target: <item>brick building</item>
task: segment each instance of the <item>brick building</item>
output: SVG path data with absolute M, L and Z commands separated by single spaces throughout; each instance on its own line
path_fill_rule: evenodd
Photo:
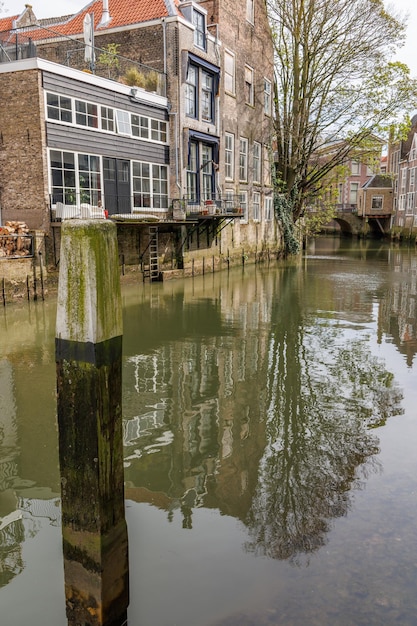
M 124 114 L 113 112 L 117 138 L 105 136 L 114 144 L 101 155 L 102 132 L 108 133 L 101 112 L 88 129 L 92 146 L 100 145 L 100 178 L 104 206 L 111 213 L 131 213 L 142 208 L 166 220 L 173 208 L 182 217 L 205 215 L 230 215 L 230 221 L 214 221 L 219 236 L 209 238 L 212 245 L 252 248 L 277 247 L 279 234 L 273 211 L 273 194 L 270 167 L 270 146 L 272 133 L 273 49 L 264 0 L 202 0 L 198 1 L 160 0 L 95 0 L 75 15 L 37 21 L 32 7 L 27 6 L 20 16 L 0 20 L 0 59 L 9 66 L 8 89 L 19 100 L 19 77 L 12 78 L 12 58 L 33 57 L 83 70 L 84 95 L 71 95 L 73 108 L 82 100 L 86 109 L 95 105 L 101 106 L 89 84 L 104 76 L 115 84 L 115 93 L 122 91 L 130 106 L 147 89 L 146 81 L 152 77 L 156 94 L 147 93 L 152 107 L 158 97 L 168 97 L 168 116 L 148 114 L 141 108 L 140 116 L 149 118 L 148 124 L 167 123 L 167 134 L 161 150 L 155 145 L 150 125 L 144 157 L 119 152 L 122 134 L 130 146 L 142 133 L 141 122 L 132 124 L 133 111 Z M 10 178 L 17 153 L 7 151 L 0 174 L 4 191 L 2 197 L 3 219 L 19 207 L 23 218 L 35 227 L 47 227 L 49 206 L 55 209 L 53 175 L 48 159 L 51 137 L 50 127 L 58 127 L 58 120 L 47 120 L 48 108 L 38 100 L 39 115 L 32 120 L 31 149 L 37 162 L 32 171 L 38 170 L 35 184 L 13 191 Z M 168 165 L 167 197 L 162 200 L 151 192 L 144 203 L 139 191 L 147 185 L 154 191 L 153 179 L 145 181 L 141 173 L 135 175 L 132 168 L 134 161 Z M 67 130 L 60 137 L 71 144 L 70 151 L 75 151 L 81 140 L 78 126 L 60 118 Z M 124 168 L 114 189 L 104 183 L 109 158 Z M 28 141 L 28 108 L 18 100 L 18 108 L 22 113 L 20 136 Z M 123 209 L 111 205 L 110 195 L 116 198 L 125 197 Z M 70 85 L 64 85 L 62 93 L 54 92 L 56 97 L 65 97 Z M 92 58 L 85 54 L 86 41 L 94 52 Z M 86 29 L 89 19 L 93 25 L 88 43 Z M 155 132 L 161 138 L 161 129 L 156 127 Z M 57 116 L 64 115 L 57 106 Z M 157 188 L 164 185 L 156 179 Z M 8 73 L 3 70 L 0 80 Z

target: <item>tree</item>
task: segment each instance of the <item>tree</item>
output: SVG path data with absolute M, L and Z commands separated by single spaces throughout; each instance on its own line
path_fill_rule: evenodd
M 303 214 L 306 204 L 324 192 L 323 186 L 328 184 L 330 172 L 352 158 L 363 160 L 375 156 L 375 137 L 384 138 L 393 124 L 397 124 L 402 113 L 417 105 L 417 81 L 411 78 L 408 67 L 401 63 L 389 60 L 404 40 L 405 20 L 387 11 L 381 0 L 267 0 L 275 47 L 276 89 L 275 100 L 276 166 L 276 190 L 290 205 L 290 216 L 294 224 Z M 339 145 L 327 159 L 317 157 L 330 144 Z

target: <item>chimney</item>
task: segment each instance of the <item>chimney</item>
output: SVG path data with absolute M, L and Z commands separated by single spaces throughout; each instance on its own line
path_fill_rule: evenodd
M 109 4 L 108 0 L 103 0 L 102 3 L 103 4 L 102 13 L 101 19 L 98 25 L 98 27 L 106 26 L 109 22 L 111 19 L 109 11 Z

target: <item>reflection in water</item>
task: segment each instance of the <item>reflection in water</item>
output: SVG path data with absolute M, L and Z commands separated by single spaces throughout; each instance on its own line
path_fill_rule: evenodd
M 190 304 L 178 298 L 161 297 L 155 310 L 150 300 L 130 315 L 140 329 L 149 319 L 159 329 L 167 319 L 175 337 L 159 346 L 159 333 L 146 328 L 146 352 L 142 351 L 140 337 L 130 337 L 125 376 L 126 384 L 125 458 L 128 498 L 151 502 L 167 510 L 169 521 L 178 509 L 184 528 L 192 528 L 193 509 L 203 506 L 217 508 L 244 521 L 251 536 L 244 549 L 275 558 L 300 560 L 300 555 L 310 553 L 324 544 L 331 519 L 347 514 L 352 489 L 360 488 L 362 479 L 377 467 L 378 440 L 373 429 L 385 423 L 387 418 L 401 413 L 401 394 L 383 363 L 370 354 L 363 338 L 349 340 L 350 329 L 340 325 L 334 312 L 311 317 L 303 305 L 307 291 L 314 301 L 317 284 L 310 284 L 301 268 L 296 266 L 270 274 L 258 271 L 250 284 L 233 283 L 233 290 L 221 287 L 204 303 L 212 326 L 217 318 L 215 333 L 205 328 L 206 316 L 197 319 Z M 352 324 L 371 320 L 372 308 L 359 293 L 356 310 L 352 312 Z M 189 315 L 195 323 L 183 325 L 183 337 L 178 336 L 178 329 Z M 317 291 L 318 309 L 323 301 L 323 291 Z
M 415 459 L 399 457 L 398 446 L 415 435 L 413 403 L 401 365 L 407 363 L 411 375 L 417 347 L 415 313 L 417 265 L 415 253 L 383 247 L 374 250 L 366 241 L 343 248 L 338 240 L 327 240 L 324 248 L 319 241 L 300 264 L 253 268 L 169 284 L 124 287 L 124 358 L 123 363 L 124 459 L 130 542 L 134 551 L 130 614 L 132 625 L 208 624 L 289 623 L 349 624 L 354 622 L 372 624 L 415 623 L 415 504 L 409 494 L 415 492 Z M 60 521 L 54 353 L 54 302 L 6 313 L 0 321 L 0 596 L 9 626 L 65 625 L 61 540 L 54 528 Z M 240 618 L 252 610 L 258 612 L 251 622 Z M 85 586 L 81 575 L 73 568 L 75 583 Z M 217 621 L 240 610 L 243 614 L 224 622 Z M 379 593 L 365 589 L 370 579 Z M 396 355 L 385 367 L 382 356 Z M 311 562 L 308 569 L 287 566 Z M 55 541 L 55 553 L 45 556 Z

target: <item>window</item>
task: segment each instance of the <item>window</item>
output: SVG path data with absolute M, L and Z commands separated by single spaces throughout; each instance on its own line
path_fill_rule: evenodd
M 225 201 L 225 206 L 226 212 L 234 212 L 236 207 L 235 206 L 235 198 L 234 191 L 232 190 L 225 190 L 225 197 L 224 195 Z
M 114 110 L 111 108 L 101 106 L 101 126 L 102 130 L 113 132 L 115 131 L 114 116 Z
M 252 24 L 254 24 L 254 0 L 246 0 L 246 19 Z
M 351 174 L 354 175 L 359 175 L 360 173 L 360 163 L 356 161 L 351 161 Z
M 343 183 L 339 183 L 338 185 L 337 192 L 338 193 L 337 198 L 337 204 L 343 204 Z
M 55 150 L 50 150 L 51 185 L 52 201 L 53 205 L 60 201 L 65 204 L 76 205 L 76 177 L 75 154 L 67 152 Z
M 399 170 L 400 191 L 403 192 L 401 193 L 405 192 L 406 187 L 407 171 L 405 168 Z
M 199 11 L 193 8 L 193 25 L 195 29 L 194 34 L 194 44 L 202 49 L 206 49 L 206 36 L 205 31 L 206 33 L 205 20 L 205 15 Z
M 132 161 L 133 206 L 136 208 L 149 208 L 156 209 L 160 208 L 164 209 L 168 207 L 168 177 L 167 166 L 147 163 L 144 162 Z
M 234 135 L 229 133 L 225 133 L 225 178 L 229 180 L 234 180 Z
M 359 185 L 359 183 L 350 183 L 350 187 L 349 202 L 352 206 L 353 205 L 357 203 L 357 197 Z
M 192 136 L 192 131 L 190 131 L 189 151 L 188 155 L 187 174 L 187 195 L 189 203 L 198 203 L 205 200 L 210 200 L 214 198 L 215 192 L 215 168 L 214 164 L 218 159 L 218 143 L 211 141 L 210 135 L 207 135 L 207 141 L 202 141 Z
M 248 220 L 248 195 L 247 191 L 244 191 L 239 193 L 240 207 L 242 212 L 242 216 L 241 221 L 243 221 L 247 222 Z
M 225 91 L 231 94 L 235 95 L 235 58 L 234 54 L 226 50 L 225 49 L 224 62 L 224 85 Z
M 203 200 L 212 199 L 213 195 L 213 146 L 206 144 L 202 144 L 202 163 L 201 167 L 202 175 L 202 196 Z
M 413 212 L 414 207 L 415 203 L 415 193 L 413 192 L 409 193 L 407 193 L 407 214 L 412 214 Z
M 260 193 L 258 192 L 254 192 L 253 195 L 253 220 L 255 221 L 259 221 L 260 219 Z
M 72 102 L 71 98 L 66 97 L 55 94 L 47 93 L 47 115 L 48 119 L 57 120 L 64 122 L 72 123 Z
M 126 111 L 116 110 L 116 115 L 117 129 L 118 133 L 127 135 L 131 135 L 131 127 L 130 114 Z
M 51 191 L 52 199 L 52 203 L 62 202 L 69 205 L 78 205 L 85 202 L 96 205 L 101 198 L 101 160 L 99 156 L 86 154 L 80 154 L 56 150 L 50 150 L 50 157 Z
M 401 211 L 405 210 L 406 200 L 406 196 L 405 194 L 401 194 L 399 197 L 399 208 L 398 206 L 399 211 Z
M 257 183 L 261 183 L 261 144 L 258 142 L 254 142 L 253 147 L 253 182 Z
M 242 181 L 247 181 L 248 165 L 248 140 L 245 138 L 240 138 L 239 157 L 239 179 Z
M 271 81 L 265 78 L 264 81 L 264 113 L 269 116 L 271 115 L 272 107 L 272 86 Z
M 245 100 L 247 104 L 253 106 L 254 102 L 254 91 L 253 76 L 254 72 L 252 68 L 246 65 L 245 68 Z
M 187 169 L 187 194 L 189 201 L 193 202 L 197 202 L 197 167 L 198 157 L 197 153 L 198 145 L 196 142 L 191 141 L 189 147 L 189 155 Z
M 265 221 L 271 221 L 272 219 L 273 199 L 271 196 L 266 196 L 264 200 Z
M 383 206 L 383 197 L 381 196 L 372 196 L 371 205 L 371 209 L 374 210 L 382 210 Z
M 185 107 L 186 115 L 193 118 L 197 118 L 197 86 L 198 68 L 192 65 L 189 65 L 187 75 L 185 93 Z
M 269 147 L 266 145 L 264 145 L 263 156 L 263 171 L 264 185 L 270 186 L 271 184 L 271 164 L 270 160 Z
M 167 125 L 165 121 L 156 120 L 151 118 L 151 139 L 155 141 L 166 142 L 167 138 Z
M 410 171 L 409 185 L 410 189 L 414 189 L 415 183 L 415 178 L 416 168 L 411 168 Z
M 80 125 L 89 127 L 98 128 L 98 108 L 96 104 L 75 100 L 76 123 Z
M 149 137 L 149 118 L 140 115 L 132 114 L 131 117 L 131 123 L 132 135 L 136 137 L 147 138 Z
M 202 70 L 202 120 L 212 122 L 214 119 L 214 113 L 213 115 L 214 107 L 213 77 L 212 75 Z
M 152 167 L 152 188 L 153 208 L 161 208 L 165 209 L 168 208 L 168 170 L 167 166 L 154 164 Z
M 81 203 L 85 202 L 97 206 L 98 202 L 101 198 L 101 186 L 100 163 L 100 157 L 94 155 L 82 154 L 78 154 L 78 174 L 80 194 L 80 201 Z
M 214 123 L 215 115 L 215 96 L 217 91 L 218 81 L 217 67 L 213 66 L 213 72 L 211 72 L 205 67 L 190 63 L 188 69 L 185 90 L 185 111 L 187 116 L 196 119 L 200 119 L 207 122 Z M 205 66 L 212 65 L 206 62 Z

